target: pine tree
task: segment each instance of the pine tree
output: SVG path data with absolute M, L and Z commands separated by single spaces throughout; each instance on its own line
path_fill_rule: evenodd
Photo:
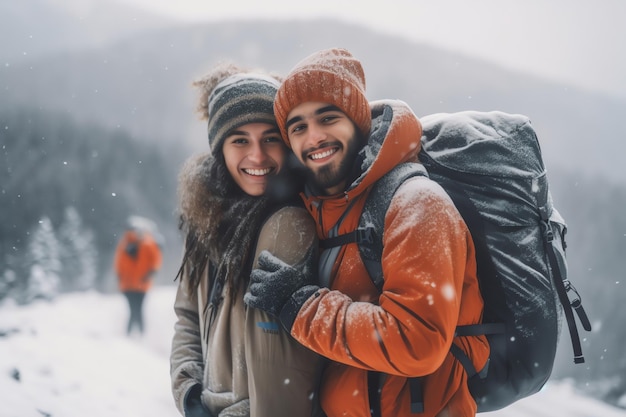
M 25 291 L 20 301 L 27 303 L 37 298 L 52 299 L 58 294 L 60 280 L 59 275 L 61 268 L 61 263 L 59 255 L 60 247 L 59 242 L 55 234 L 51 220 L 47 217 L 43 217 L 39 222 L 29 241 L 28 250 L 29 275 Z
M 0 274 L 0 301 L 8 297 L 14 293 L 14 289 L 17 281 L 16 279 L 16 275 L 14 271 L 10 269 L 6 269 L 3 273 Z
M 0 274 L 0 301 L 6 298 L 11 298 L 15 300 L 19 300 L 22 293 L 23 295 L 26 285 L 27 273 L 25 272 L 27 269 L 24 264 L 23 259 L 23 252 L 12 251 L 5 254 L 4 259 L 4 269 Z
M 65 292 L 77 290 L 85 290 L 93 288 L 96 280 L 97 270 L 97 263 L 98 253 L 96 249 L 94 236 L 93 232 L 85 227 L 78 212 L 72 205 L 65 209 L 64 220 L 59 229 L 60 253 L 60 258 L 62 262 L 61 277 L 62 290 Z

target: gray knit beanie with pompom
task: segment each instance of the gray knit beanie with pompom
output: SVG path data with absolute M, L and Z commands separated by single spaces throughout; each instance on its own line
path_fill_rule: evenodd
M 273 111 L 273 103 L 276 92 L 280 85 L 278 80 L 268 75 L 257 73 L 239 73 L 229 76 L 217 84 L 208 97 L 207 103 L 208 119 L 208 138 L 210 147 L 213 152 L 220 150 L 228 133 L 237 128 L 249 123 L 264 123 L 275 124 L 275 119 Z

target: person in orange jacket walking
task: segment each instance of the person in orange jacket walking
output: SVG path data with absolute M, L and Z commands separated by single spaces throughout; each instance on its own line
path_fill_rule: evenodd
M 146 293 L 152 286 L 154 274 L 160 269 L 162 261 L 161 249 L 154 233 L 147 229 L 137 225 L 131 220 L 129 227 L 124 233 L 117 246 L 115 254 L 114 266 L 118 279 L 119 289 L 125 296 L 128 302 L 130 313 L 127 328 L 127 333 L 129 336 L 135 326 L 141 335 L 144 331 L 143 304 Z
M 295 286 L 293 277 L 303 273 L 266 251 L 259 256 L 259 267 L 252 272 L 250 289 L 245 298 L 247 305 L 273 313 L 296 340 L 331 361 L 324 371 L 320 395 L 322 407 L 328 417 L 348 415 L 354 417 L 384 416 L 467 417 L 475 415 L 477 406 L 467 386 L 467 375 L 463 366 L 451 352 L 452 346 L 462 350 L 479 370 L 485 366 L 490 351 L 485 336 L 457 337 L 454 332 L 458 325 L 480 323 L 483 310 L 483 302 L 477 281 L 475 251 L 470 232 L 450 198 L 438 184 L 426 177 L 414 177 L 404 182 L 393 195 L 384 221 L 382 263 L 384 281 L 381 291 L 373 284 L 354 241 L 323 252 L 320 257 L 320 285 Z M 308 171 L 307 189 L 300 195 L 316 223 L 318 238 L 347 237 L 356 230 L 365 201 L 377 181 L 398 164 L 416 160 L 421 138 L 421 125 L 411 109 L 399 100 L 368 102 L 365 96 L 365 76 L 360 62 L 346 49 L 331 49 L 315 53 L 299 63 L 284 80 L 275 97 L 274 110 L 283 139 Z M 421 387 L 412 385 L 420 377 Z

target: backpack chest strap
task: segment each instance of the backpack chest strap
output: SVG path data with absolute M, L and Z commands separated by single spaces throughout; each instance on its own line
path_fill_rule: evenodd
M 360 227 L 351 232 L 332 237 L 327 238 L 320 241 L 320 247 L 323 249 L 329 249 L 334 247 L 346 245 L 350 243 L 365 244 L 369 244 L 373 243 L 373 237 L 374 229 L 373 225 L 368 227 Z

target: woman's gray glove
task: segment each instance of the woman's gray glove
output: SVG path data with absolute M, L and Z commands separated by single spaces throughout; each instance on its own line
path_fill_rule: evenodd
M 244 296 L 245 303 L 250 307 L 263 310 L 278 318 L 282 309 L 294 292 L 303 287 L 315 283 L 316 276 L 314 256 L 308 254 L 302 262 L 293 266 L 287 264 L 267 251 L 261 251 L 258 260 L 258 268 L 251 272 L 249 291 Z

